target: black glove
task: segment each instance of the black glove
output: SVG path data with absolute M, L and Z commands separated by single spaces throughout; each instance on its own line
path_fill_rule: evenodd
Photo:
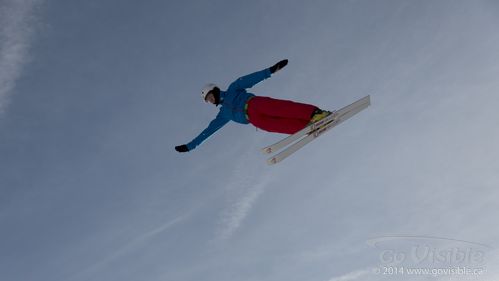
M 188 152 L 189 150 L 187 146 L 187 145 L 184 144 L 184 145 L 175 146 L 175 150 L 182 153 L 184 152 Z
M 272 74 L 278 71 L 284 67 L 288 64 L 288 60 L 286 59 L 284 60 L 282 60 L 271 67 L 270 66 L 270 70 Z

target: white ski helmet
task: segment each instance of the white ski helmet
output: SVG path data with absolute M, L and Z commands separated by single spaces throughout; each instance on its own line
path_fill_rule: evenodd
M 208 93 L 218 87 L 216 86 L 218 85 L 212 84 L 214 83 L 210 83 L 206 85 L 205 85 L 203 89 L 202 90 L 202 95 L 201 95 L 204 101 L 205 100 L 206 102 L 206 97 Z

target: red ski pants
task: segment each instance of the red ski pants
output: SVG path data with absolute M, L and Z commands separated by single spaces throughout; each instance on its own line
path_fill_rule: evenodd
M 293 134 L 302 129 L 310 123 L 313 112 L 318 108 L 313 105 L 306 104 L 285 100 L 275 99 L 268 97 L 255 96 L 248 101 L 247 108 L 247 115 L 250 123 L 256 127 L 266 131 L 288 134 Z

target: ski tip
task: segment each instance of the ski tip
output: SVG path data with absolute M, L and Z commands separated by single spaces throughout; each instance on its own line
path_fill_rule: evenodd
M 368 107 L 370 104 L 371 106 L 371 95 L 367 95 L 365 98 L 367 102 Z

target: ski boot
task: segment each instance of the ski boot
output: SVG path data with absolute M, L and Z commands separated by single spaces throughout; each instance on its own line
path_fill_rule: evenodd
M 320 110 L 322 109 L 317 108 L 313 113 L 311 117 L 310 124 L 314 123 L 321 120 L 326 117 L 333 113 L 330 111 Z

